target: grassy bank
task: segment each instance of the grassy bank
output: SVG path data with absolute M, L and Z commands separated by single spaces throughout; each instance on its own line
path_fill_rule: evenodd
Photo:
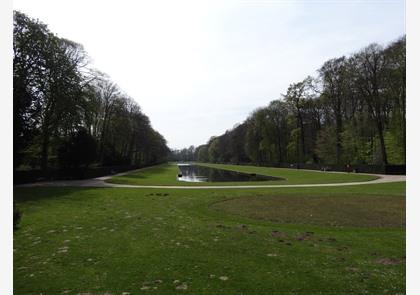
M 177 180 L 179 170 L 176 164 L 164 164 L 139 170 L 133 173 L 114 177 L 106 182 L 123 184 L 144 185 L 187 185 L 191 186 L 210 185 L 255 185 L 262 184 L 266 185 L 273 184 L 308 184 L 331 183 L 353 182 L 375 180 L 376 176 L 352 173 L 337 173 L 314 171 L 268 167 L 246 166 L 200 163 L 196 163 L 198 165 L 215 168 L 248 173 L 252 173 L 269 176 L 284 178 L 286 180 L 268 181 L 232 182 L 208 182 L 204 183 L 190 182 L 181 182 Z
M 15 197 L 23 213 L 22 223 L 14 235 L 14 282 L 15 294 L 124 294 L 140 294 L 146 292 L 158 294 L 188 293 L 193 294 L 353 294 L 378 293 L 403 294 L 405 290 L 405 273 L 404 182 L 343 187 L 262 189 L 248 190 L 201 190 L 197 191 L 179 190 L 105 188 L 20 188 L 15 190 Z M 306 214 L 323 216 L 314 222 Z M 337 212 L 326 216 L 326 209 Z M 261 213 L 254 216 L 252 208 Z M 296 213 L 289 215 L 287 208 Z M 359 201 L 363 206 L 354 205 Z

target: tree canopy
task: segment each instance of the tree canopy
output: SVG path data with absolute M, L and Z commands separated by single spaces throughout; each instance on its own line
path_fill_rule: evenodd
M 404 36 L 385 47 L 376 44 L 372 44 L 349 56 L 343 56 L 326 61 L 320 68 L 316 77 L 308 77 L 289 86 L 286 93 L 266 106 L 253 111 L 247 119 L 222 135 L 213 137 L 204 145 L 188 148 L 194 152 L 184 153 L 180 150 L 173 153 L 174 160 L 180 154 L 184 154 L 184 160 L 193 160 L 207 162 L 249 163 L 274 165 L 284 163 L 313 163 L 342 165 L 347 164 L 405 164 L 405 118 L 406 40 Z
M 149 119 L 134 100 L 123 92 L 108 76 L 90 67 L 89 58 L 81 45 L 53 34 L 46 25 L 15 10 L 14 15 L 13 46 L 14 146 L 14 169 L 24 166 L 46 170 L 52 167 L 84 166 L 94 163 L 101 165 L 146 165 L 164 161 L 169 151 L 164 137 L 152 128 Z

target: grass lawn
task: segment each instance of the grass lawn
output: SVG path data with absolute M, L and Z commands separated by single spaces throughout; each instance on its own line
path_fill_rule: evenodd
M 197 186 L 203 185 L 207 186 L 214 185 L 256 185 L 260 184 L 264 185 L 275 184 L 308 184 L 350 182 L 376 180 L 376 176 L 352 173 L 334 173 L 293 169 L 265 167 L 250 166 L 230 165 L 218 164 L 196 163 L 197 165 L 235 171 L 285 178 L 285 180 L 270 181 L 236 182 L 208 182 L 202 183 L 177 181 L 177 174 L 180 172 L 176 164 L 166 164 L 145 168 L 132 173 L 111 178 L 106 182 L 122 184 L 143 185 L 164 185 Z
M 405 294 L 405 183 L 389 183 L 341 187 L 202 190 L 103 188 L 15 188 L 15 198 L 24 214 L 19 229 L 14 232 L 14 294 L 171 294 L 175 293 L 208 294 Z M 166 165 L 157 169 L 170 169 Z

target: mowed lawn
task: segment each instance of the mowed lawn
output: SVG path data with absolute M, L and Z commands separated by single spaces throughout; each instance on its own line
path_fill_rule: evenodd
M 15 294 L 193 294 L 405 294 L 405 183 L 389 183 L 341 187 L 203 190 L 100 188 L 15 188 L 15 198 L 23 213 L 22 222 L 14 234 L 14 286 Z
M 292 184 L 308 184 L 331 183 L 356 182 L 373 180 L 378 178 L 376 176 L 353 173 L 336 173 L 304 170 L 281 168 L 251 166 L 233 165 L 198 163 L 193 163 L 196 165 L 241 172 L 284 178 L 280 180 L 270 181 L 228 182 L 208 182 L 204 183 L 194 182 L 182 182 L 177 180 L 177 175 L 180 172 L 176 164 L 165 164 L 141 169 L 125 175 L 114 177 L 106 181 L 112 183 L 138 185 L 161 185 L 196 186 L 243 185 L 253 185 Z

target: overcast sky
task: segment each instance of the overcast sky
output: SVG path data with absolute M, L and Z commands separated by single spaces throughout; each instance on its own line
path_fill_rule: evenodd
M 46 23 L 54 33 L 82 44 L 90 56 L 95 67 L 109 75 L 124 91 L 138 102 L 156 130 L 163 134 L 171 148 L 180 148 L 205 143 L 213 135 L 219 135 L 241 122 L 256 108 L 267 105 L 270 101 L 281 97 L 290 83 L 297 82 L 309 75 L 315 75 L 318 68 L 328 59 L 350 54 L 373 42 L 385 45 L 405 34 L 405 12 L 404 1 L 358 1 L 354 0 L 328 1 L 190 1 L 116 1 L 76 0 L 68 1 L 46 0 L 14 0 L 14 8 Z

